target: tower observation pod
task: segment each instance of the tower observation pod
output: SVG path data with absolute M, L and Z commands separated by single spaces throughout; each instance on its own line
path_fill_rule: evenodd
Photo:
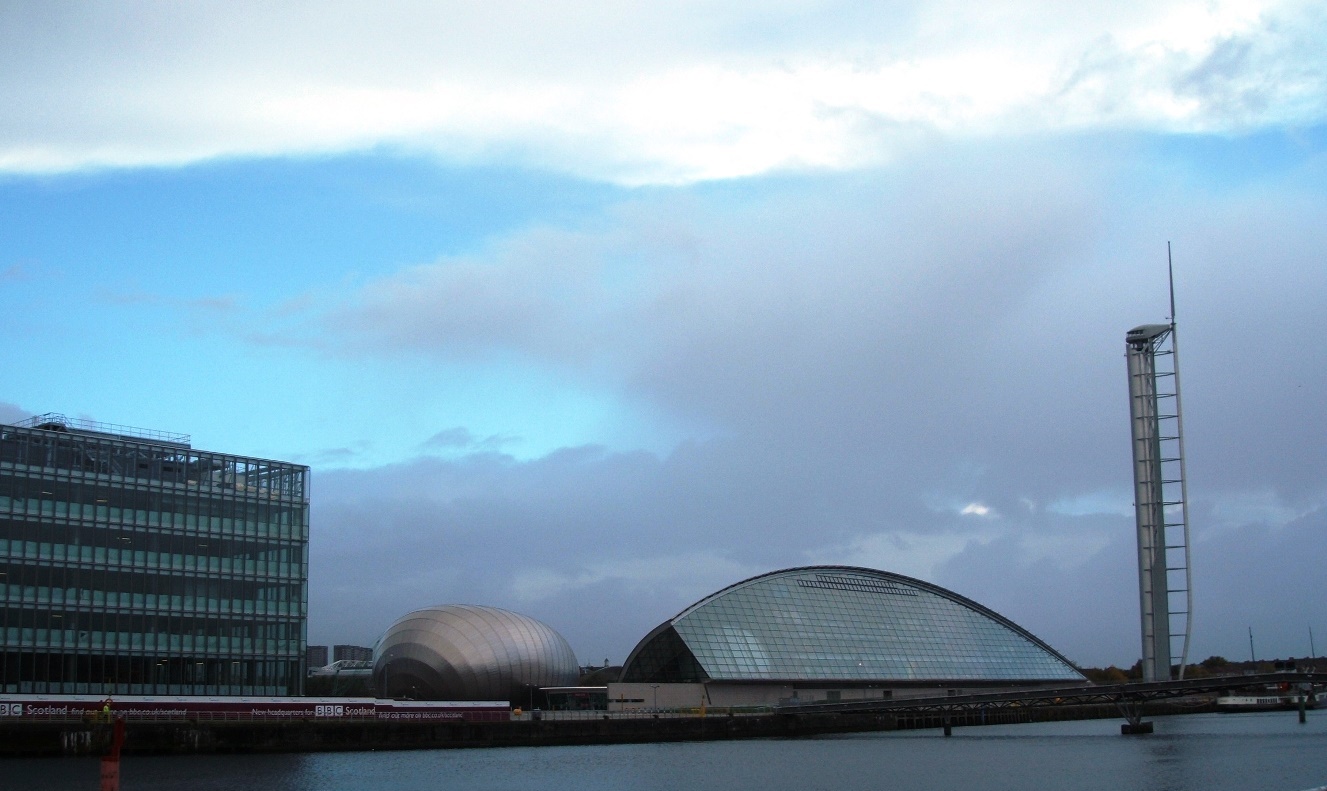
M 1148 681 L 1170 680 L 1176 640 L 1179 644 L 1178 678 L 1184 678 L 1192 620 L 1192 605 L 1188 519 L 1180 399 L 1180 385 L 1172 289 L 1171 323 L 1141 325 L 1126 333 L 1138 556 L 1143 680 Z

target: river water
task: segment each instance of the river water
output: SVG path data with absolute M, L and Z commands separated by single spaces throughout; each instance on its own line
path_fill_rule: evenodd
M 1295 713 L 1205 714 L 1156 718 L 1154 735 L 1121 737 L 1117 720 L 956 728 L 949 739 L 936 730 L 858 734 L 809 738 L 632 745 L 313 754 L 143 757 L 126 756 L 122 769 L 122 790 L 185 789 L 192 791 L 327 791 L 471 789 L 478 791 L 527 791 L 708 790 L 815 791 L 981 789 L 1019 791 L 1304 791 L 1327 786 L 1327 712 L 1319 711 L 1300 724 Z M 98 766 L 95 758 L 0 760 L 0 789 L 97 789 Z

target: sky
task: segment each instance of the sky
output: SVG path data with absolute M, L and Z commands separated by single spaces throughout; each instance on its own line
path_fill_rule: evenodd
M 1327 8 L 1316 2 L 840 2 L 801 0 L 701 2 L 68 3 L 0 1 L 0 422 L 47 412 L 191 435 L 194 446 L 312 466 L 309 642 L 371 645 L 399 615 L 451 602 L 505 607 L 540 619 L 566 636 L 583 664 L 620 663 L 649 630 L 707 594 L 757 573 L 806 564 L 851 564 L 916 576 L 982 602 L 1085 666 L 1132 665 L 1140 650 L 1124 332 L 1168 319 L 1167 244 L 1173 249 L 1191 516 L 1195 617 L 1190 658 L 1249 658 L 1287 657 L 1327 645 L 1327 310 Z

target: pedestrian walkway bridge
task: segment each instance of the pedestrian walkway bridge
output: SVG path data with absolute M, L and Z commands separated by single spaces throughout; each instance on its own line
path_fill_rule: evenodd
M 1327 672 L 1282 671 L 1247 675 L 1217 676 L 1177 680 L 1098 685 L 1082 685 L 963 695 L 825 703 L 783 704 L 775 710 L 782 714 L 852 712 L 856 713 L 873 712 L 903 715 L 952 715 L 1020 708 L 1039 708 L 1096 704 L 1113 704 L 1127 721 L 1123 729 L 1125 733 L 1151 732 L 1150 723 L 1143 723 L 1145 708 L 1149 702 L 1193 696 L 1217 694 L 1252 687 L 1283 686 L 1288 689 L 1312 690 L 1327 685 Z

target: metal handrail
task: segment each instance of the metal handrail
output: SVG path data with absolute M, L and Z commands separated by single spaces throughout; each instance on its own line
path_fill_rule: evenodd
M 34 429 L 44 425 L 57 425 L 66 429 L 71 428 L 118 436 L 167 442 L 174 444 L 188 445 L 192 442 L 189 434 L 170 432 L 102 422 L 79 418 L 71 418 L 61 413 L 52 412 L 34 416 L 12 424 L 18 427 Z

